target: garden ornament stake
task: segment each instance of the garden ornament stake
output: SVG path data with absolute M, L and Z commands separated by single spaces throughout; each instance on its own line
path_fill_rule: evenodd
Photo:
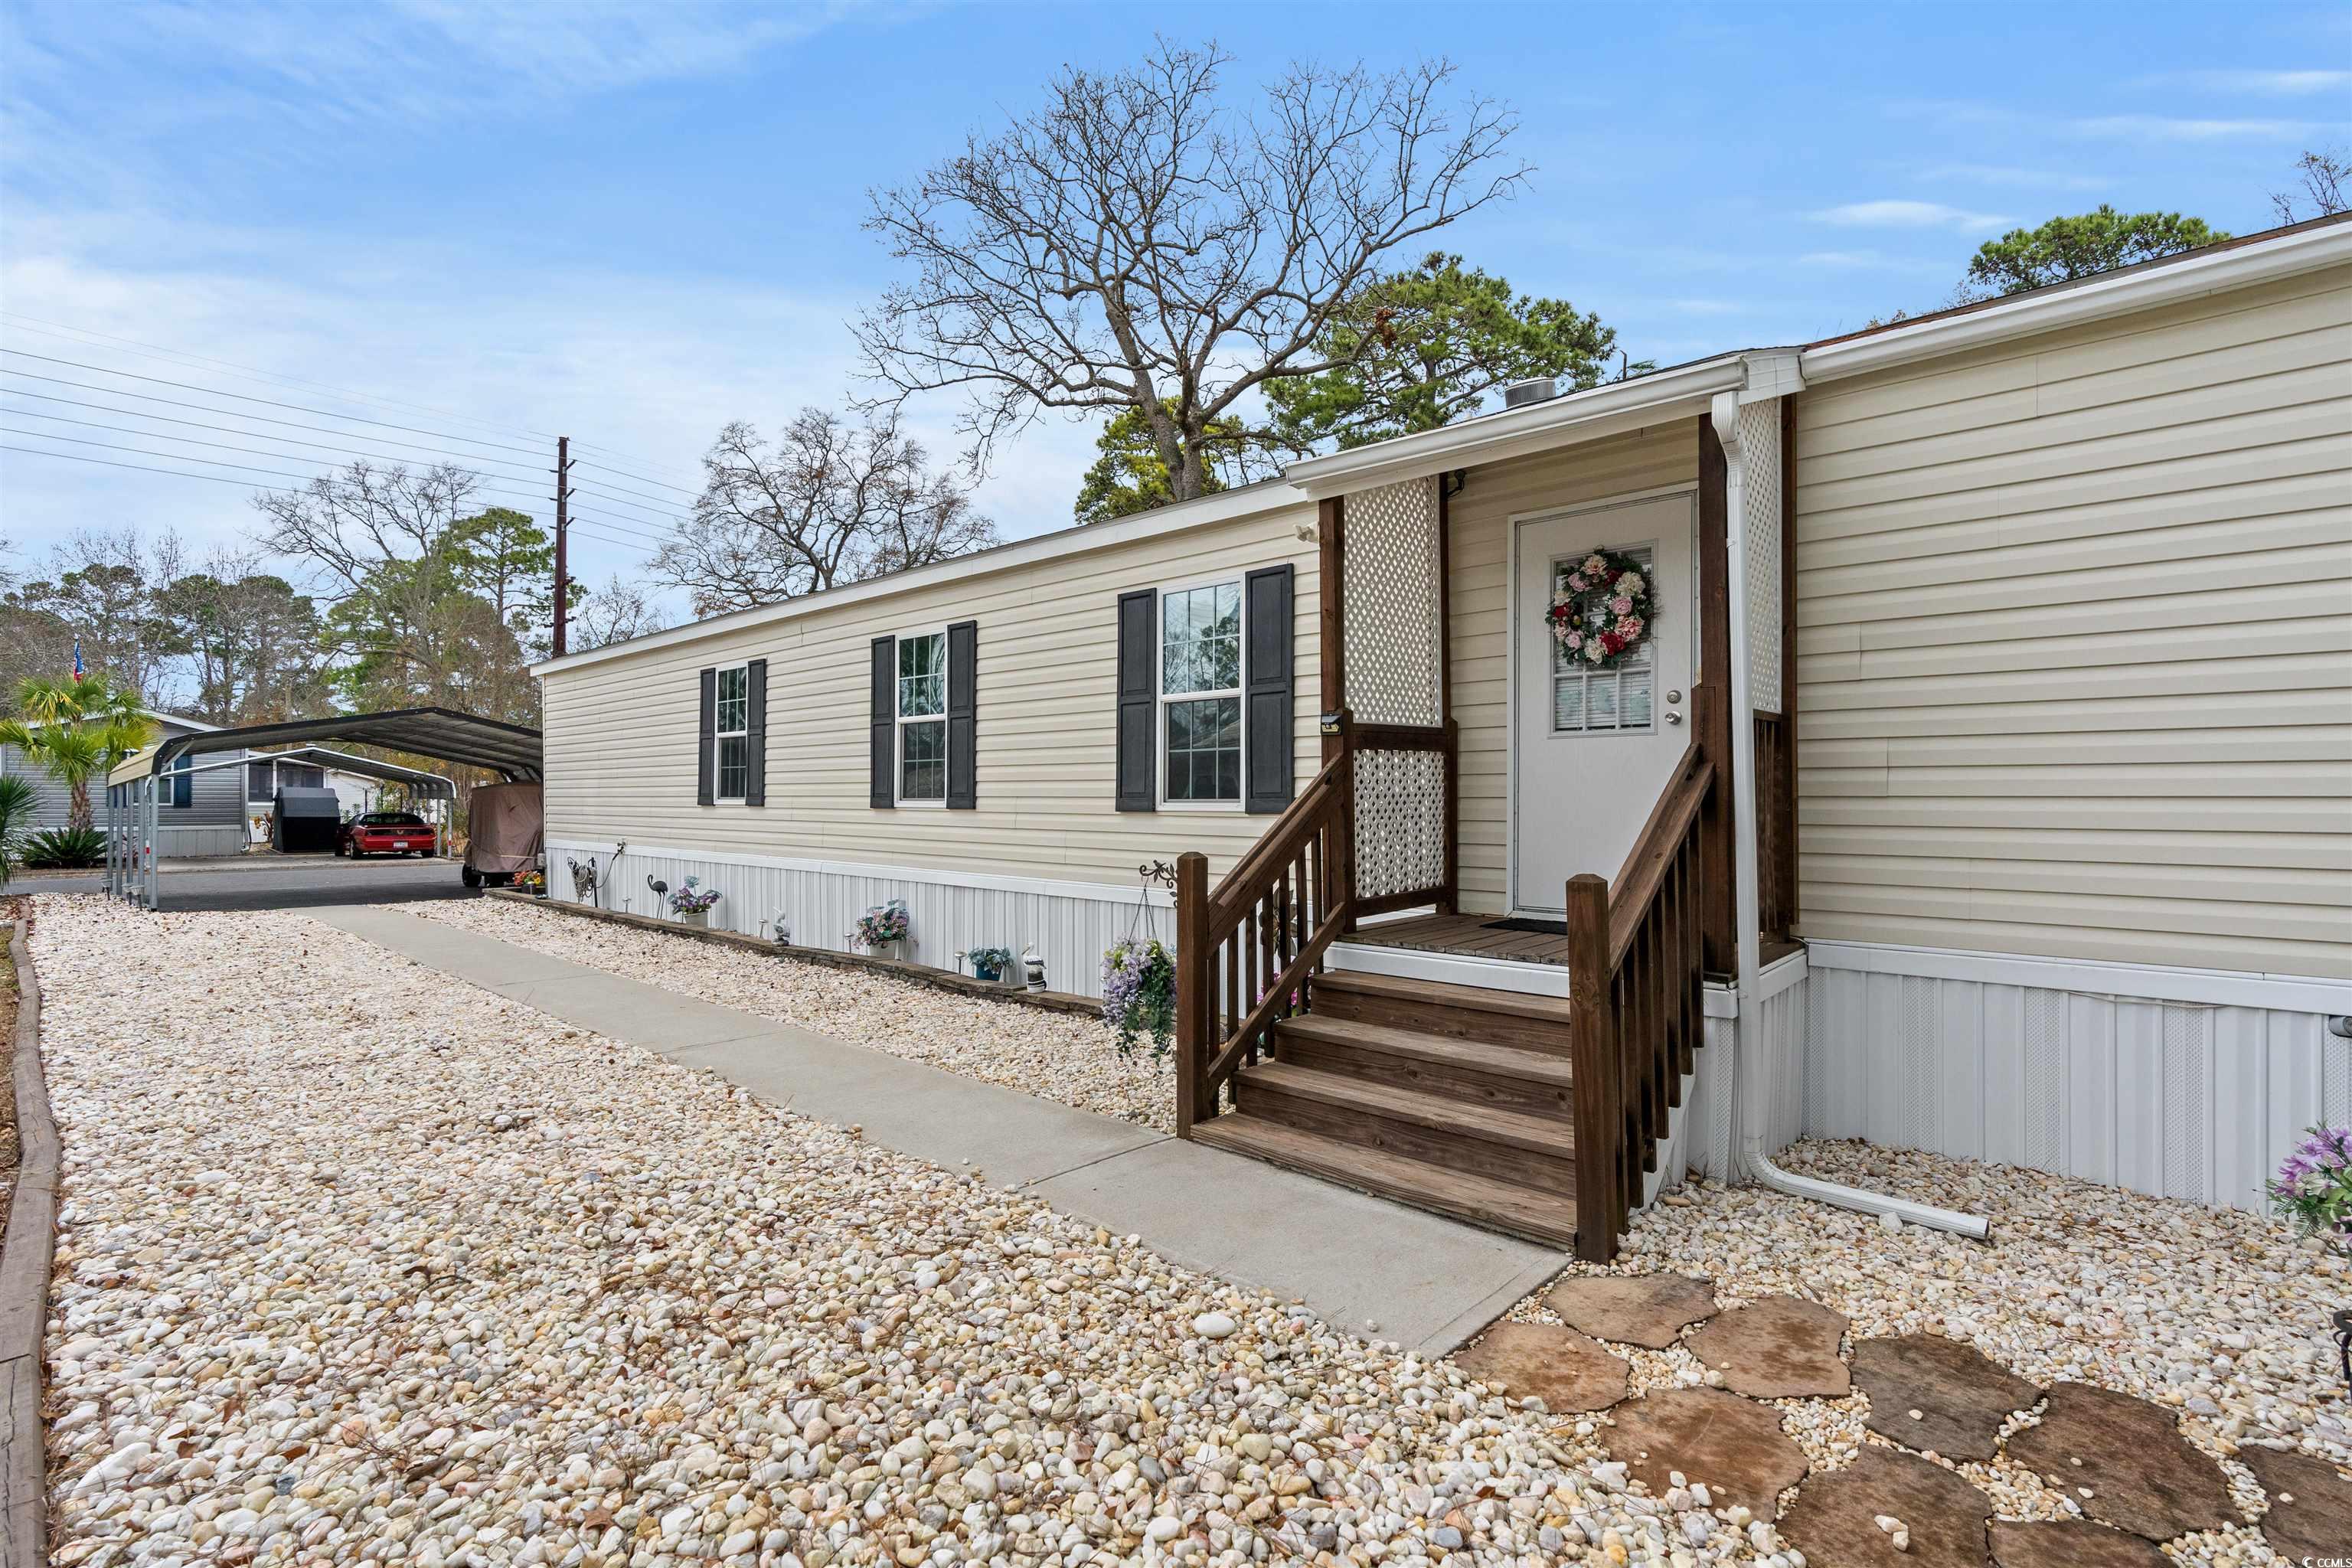
M 655 915 L 659 918 L 666 904 L 668 887 L 666 881 L 656 879 L 649 873 L 646 879 L 646 884 L 655 897 Z

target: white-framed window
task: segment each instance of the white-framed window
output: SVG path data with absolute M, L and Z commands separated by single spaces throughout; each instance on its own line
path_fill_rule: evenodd
M 897 797 L 900 805 L 946 805 L 949 742 L 946 707 L 949 674 L 948 636 L 944 628 L 900 634 L 897 639 Z
M 1645 634 L 1639 647 L 1607 670 L 1591 670 L 1555 639 L 1551 639 L 1551 733 L 1567 736 L 1645 733 L 1655 731 L 1655 666 L 1654 636 Z M 1637 563 L 1645 579 L 1654 583 L 1654 544 L 1611 547 Z M 1556 594 L 1585 555 L 1580 552 L 1550 563 Z
M 716 693 L 713 734 L 713 798 L 719 802 L 742 802 L 747 796 L 749 768 L 750 678 L 747 663 L 717 668 L 715 675 Z
M 1239 808 L 1243 802 L 1243 584 L 1238 578 L 1161 591 L 1160 601 L 1159 680 L 1160 802 L 1168 806 Z

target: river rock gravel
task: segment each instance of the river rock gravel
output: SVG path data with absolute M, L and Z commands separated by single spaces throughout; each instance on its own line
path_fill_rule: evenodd
M 968 997 L 890 976 L 767 955 L 676 934 L 614 924 L 501 900 L 483 899 L 402 904 L 402 911 L 455 924 L 512 944 L 1085 1110 L 1170 1132 L 1173 1129 L 1174 1078 L 1169 1063 L 1152 1059 L 1148 1044 L 1125 1056 L 1100 1020 L 979 997 Z
M 2042 1173 L 1848 1142 L 1811 1141 L 1790 1147 L 1778 1161 L 1794 1173 L 1988 1215 L 1990 1245 L 1752 1188 L 1694 1183 L 1635 1217 L 1617 1262 L 1606 1269 L 1573 1265 L 1570 1274 L 1662 1272 L 1711 1279 L 1724 1309 L 1778 1294 L 1813 1300 L 1848 1318 L 1848 1342 L 1931 1331 L 1963 1342 L 2032 1384 L 2086 1383 L 2150 1401 L 2174 1417 L 2189 1441 L 2220 1461 L 2242 1513 L 2259 1511 L 2263 1493 L 2237 1457 L 2242 1445 L 2262 1444 L 2352 1468 L 2352 1415 L 2328 1331 L 2330 1311 L 2352 1300 L 2352 1267 L 2271 1215 L 2208 1208 Z M 1885 1440 L 1866 1429 L 1867 1395 L 1770 1401 L 1818 1471 L 1843 1468 Z M 1984 1463 L 1939 1460 L 1987 1491 L 2000 1519 L 2064 1521 L 2084 1516 L 2080 1501 L 2007 1456 Z M 1717 1383 L 1689 1346 L 1694 1331 L 1663 1352 L 1613 1346 L 1633 1363 L 1635 1391 Z M 2189 1537 L 2180 1561 L 2254 1565 L 2283 1562 L 2243 1524 Z M 1538 1291 L 1511 1310 L 1521 1321 L 1559 1321 Z
M 1641 1496 L 1573 1425 L 1496 1397 L 1452 1365 L 1368 1343 L 1288 1304 L 1200 1276 L 1039 1204 L 757 1101 L 718 1079 L 444 978 L 293 912 L 142 915 L 86 896 L 42 896 L 34 946 L 46 994 L 45 1051 L 67 1154 L 48 1347 L 54 1560 L 63 1567 L 404 1563 L 426 1568 L 828 1568 L 828 1564 L 1400 1563 L 1795 1563 L 1688 1491 Z

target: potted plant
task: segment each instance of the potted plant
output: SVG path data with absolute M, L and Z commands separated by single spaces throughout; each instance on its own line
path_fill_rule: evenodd
M 1014 955 L 1008 949 L 1000 946 L 972 949 L 967 955 L 971 963 L 975 976 L 982 981 L 1003 983 L 1006 968 L 1013 963 Z
M 545 898 L 547 891 L 545 873 L 539 869 L 530 869 L 517 876 L 513 886 L 535 897 Z
M 709 911 L 722 897 L 718 890 L 700 889 L 698 878 L 690 876 L 668 896 L 669 907 L 684 924 L 697 928 L 707 928 Z
M 1175 1008 L 1175 979 L 1171 954 L 1159 941 L 1129 939 L 1107 951 L 1104 960 L 1104 1021 L 1118 1036 L 1118 1047 L 1122 1055 L 1131 1055 L 1139 1041 L 1148 1035 L 1155 1058 L 1168 1054 L 1172 1041 Z
M 910 938 L 910 916 L 905 900 L 894 899 L 882 905 L 869 908 L 858 921 L 848 939 L 856 946 L 864 948 L 872 955 L 898 959 L 903 957 L 903 946 Z
M 2352 1258 L 2352 1128 L 2314 1127 L 2284 1161 L 2269 1191 L 2274 1205 L 2287 1215 L 2304 1235 L 2320 1237 L 2341 1256 Z M 2352 1310 L 2334 1312 L 2333 1327 L 2347 1383 L 2352 1384 Z

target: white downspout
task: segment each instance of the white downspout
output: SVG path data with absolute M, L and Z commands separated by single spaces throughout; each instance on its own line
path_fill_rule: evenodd
M 1738 394 L 1725 391 L 1714 396 L 1710 416 L 1726 457 L 1727 562 L 1736 888 L 1737 1030 L 1760 1029 L 1753 992 L 1760 966 L 1759 856 L 1754 773 L 1754 706 L 1750 678 L 1745 484 L 1746 456 L 1740 442 Z M 1747 1069 L 1750 1050 L 1745 1039 L 1734 1047 L 1732 1098 L 1738 1127 L 1738 1165 L 1743 1173 L 1769 1189 L 1984 1240 L 1990 1230 L 1985 1218 L 1786 1172 L 1775 1164 L 1764 1150 L 1763 1075 Z

